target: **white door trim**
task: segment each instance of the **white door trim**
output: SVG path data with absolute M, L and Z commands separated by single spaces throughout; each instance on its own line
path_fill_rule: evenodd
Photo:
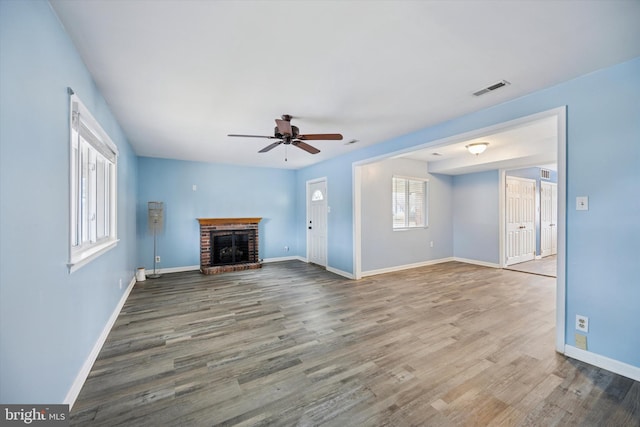
M 540 258 L 557 254 L 557 220 L 558 222 L 557 207 L 558 200 L 557 193 L 557 183 L 554 182 L 542 181 L 540 187 Z M 546 187 L 550 193 L 549 197 L 550 203 L 547 208 L 549 212 L 545 212 L 545 204 L 543 198 L 543 192 L 547 192 Z M 543 221 L 543 216 L 548 213 L 550 217 Z M 550 225 L 544 226 L 548 219 Z M 549 243 L 549 248 L 545 247 L 545 243 Z M 549 237 L 545 238 L 545 230 L 548 236 Z
M 353 204 L 352 208 L 353 212 L 353 275 L 354 279 L 358 280 L 362 278 L 361 242 L 362 238 L 361 233 L 361 219 L 362 189 L 362 167 L 367 163 L 359 164 L 354 163 L 352 166 Z
M 329 205 L 328 188 L 328 181 L 327 176 L 313 179 L 306 181 L 306 209 L 305 230 L 307 238 L 306 239 L 306 262 L 310 262 L 310 251 L 311 253 L 310 234 L 308 229 L 308 225 L 311 212 L 311 206 L 310 197 L 311 199 L 310 189 L 313 184 L 324 182 L 325 192 L 325 197 L 327 209 Z M 326 209 L 324 213 L 325 217 L 326 230 L 324 238 L 325 240 L 323 247 L 325 252 L 324 254 L 325 264 L 323 267 L 328 268 L 328 237 L 329 231 L 328 212 Z
M 566 160 L 567 150 L 566 127 L 566 105 L 530 116 L 530 120 L 536 120 L 547 117 L 557 117 L 557 246 L 556 309 L 556 351 L 564 354 L 565 350 L 566 306 L 566 220 L 567 216 L 566 207 L 566 171 L 567 167 Z M 500 183 L 499 200 L 499 228 L 500 232 L 499 241 L 499 247 L 500 267 L 505 268 L 505 238 L 504 233 L 506 228 L 505 207 L 506 170 L 500 169 L 499 179 Z

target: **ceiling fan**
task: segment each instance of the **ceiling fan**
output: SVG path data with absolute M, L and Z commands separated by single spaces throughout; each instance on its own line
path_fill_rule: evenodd
M 316 154 L 321 151 L 303 141 L 318 140 L 342 140 L 343 136 L 337 133 L 327 134 L 308 134 L 304 135 L 300 134 L 297 126 L 291 125 L 292 116 L 284 114 L 281 119 L 275 119 L 276 125 L 273 136 L 250 135 L 238 134 L 227 134 L 231 137 L 245 137 L 273 139 L 278 140 L 260 150 L 259 153 L 263 153 L 267 152 L 281 144 L 289 145 L 293 145 L 312 154 Z

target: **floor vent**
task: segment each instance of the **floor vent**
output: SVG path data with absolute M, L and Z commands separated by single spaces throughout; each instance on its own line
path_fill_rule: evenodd
M 540 175 L 541 179 L 549 180 L 551 177 L 551 171 L 546 169 L 542 169 L 541 167 L 540 171 Z
M 509 82 L 505 80 L 501 80 L 501 81 L 482 89 L 473 93 L 473 95 L 478 96 L 485 94 L 489 92 L 494 91 L 510 84 Z

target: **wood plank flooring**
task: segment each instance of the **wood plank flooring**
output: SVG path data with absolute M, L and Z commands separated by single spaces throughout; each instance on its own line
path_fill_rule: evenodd
M 590 426 L 640 426 L 640 383 L 565 357 L 554 352 L 555 279 L 541 276 L 452 262 L 351 281 L 304 262 L 289 261 L 264 265 L 262 269 L 206 277 L 196 272 L 165 274 L 162 278 L 138 283 L 132 291 L 71 412 L 71 425 L 125 426 L 295 426 L 456 426 L 460 425 L 533 426 L 569 425 Z
M 505 268 L 511 270 L 552 277 L 557 277 L 557 258 L 556 254 L 551 256 L 548 256 L 541 259 L 535 259 L 530 261 L 514 264 Z

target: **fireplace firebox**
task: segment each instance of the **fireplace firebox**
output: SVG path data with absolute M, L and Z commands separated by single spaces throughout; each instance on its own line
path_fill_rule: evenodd
M 239 231 L 221 232 L 211 231 L 211 239 L 212 243 L 211 248 L 212 253 L 211 258 L 211 265 L 224 265 L 241 263 L 245 262 L 249 262 L 249 246 L 250 232 L 244 231 Z
M 258 224 L 261 218 L 198 218 L 200 225 L 200 269 L 203 274 L 215 274 L 224 272 L 258 268 L 261 267 L 258 251 Z

